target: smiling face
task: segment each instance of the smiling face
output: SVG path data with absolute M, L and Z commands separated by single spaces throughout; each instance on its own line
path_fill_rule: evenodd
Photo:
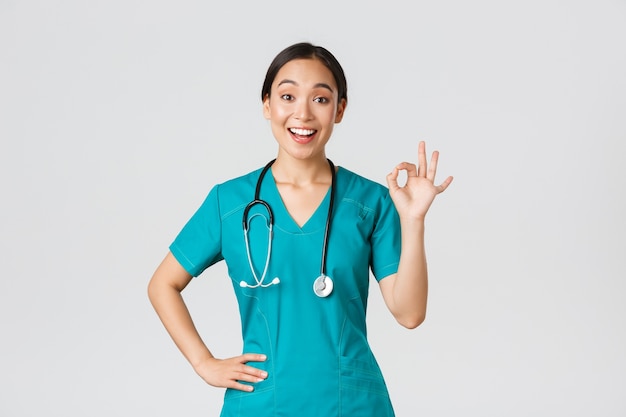
M 344 99 L 339 100 L 336 82 L 330 70 L 318 59 L 295 59 L 285 64 L 278 72 L 272 83 L 270 95 L 265 97 L 263 103 L 264 115 L 271 123 L 272 132 L 279 145 L 279 157 L 289 157 L 301 160 L 310 160 L 325 159 L 325 146 L 331 136 L 335 123 L 339 123 L 342 119 L 346 104 Z

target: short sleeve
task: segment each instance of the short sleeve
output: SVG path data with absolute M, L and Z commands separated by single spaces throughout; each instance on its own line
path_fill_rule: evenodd
M 201 274 L 206 268 L 223 259 L 221 248 L 221 219 L 219 205 L 219 186 L 215 186 L 210 192 L 200 207 L 188 221 L 170 246 L 170 251 L 187 272 L 195 277 Z
M 372 272 L 377 281 L 381 279 L 397 272 L 400 258 L 401 245 L 400 224 L 399 217 L 390 195 L 387 192 L 382 199 L 378 216 L 371 239 L 372 254 L 371 265 Z

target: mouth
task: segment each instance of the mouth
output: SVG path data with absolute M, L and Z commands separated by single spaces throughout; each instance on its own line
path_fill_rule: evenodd
M 294 139 L 295 140 L 300 143 L 307 143 L 312 140 L 317 132 L 318 131 L 313 129 L 293 128 L 288 128 L 289 131 Z

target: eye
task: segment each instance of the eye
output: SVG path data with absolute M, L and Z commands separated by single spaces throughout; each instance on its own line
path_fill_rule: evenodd
M 327 103 L 330 101 L 325 97 L 315 97 L 313 101 L 317 103 Z
M 289 101 L 293 100 L 293 96 L 289 94 L 284 94 L 280 96 L 282 100 Z

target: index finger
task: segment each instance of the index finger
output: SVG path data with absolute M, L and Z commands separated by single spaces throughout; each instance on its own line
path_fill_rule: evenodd
M 241 357 L 243 363 L 250 362 L 261 362 L 265 361 L 268 357 L 264 354 L 250 353 L 245 353 L 240 356 L 240 359 Z

